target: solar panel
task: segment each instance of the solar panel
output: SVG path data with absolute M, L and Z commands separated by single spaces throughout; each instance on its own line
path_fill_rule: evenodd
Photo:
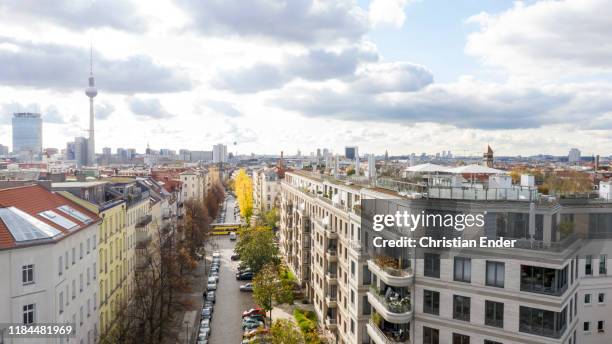
M 41 212 L 37 215 L 39 215 L 68 230 L 74 228 L 78 226 L 78 224 L 58 214 L 51 210 Z
M 0 218 L 5 224 L 15 240 L 16 242 L 51 238 L 61 233 L 60 231 L 28 214 L 14 207 L 9 207 L 7 208 L 0 208 Z
M 64 213 L 69 215 L 78 220 L 84 223 L 88 223 L 92 222 L 92 219 L 83 213 L 67 205 L 63 205 L 57 208 L 58 209 Z

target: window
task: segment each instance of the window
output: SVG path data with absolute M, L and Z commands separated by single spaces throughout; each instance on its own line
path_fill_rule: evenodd
M 440 276 L 440 254 L 426 253 L 424 255 L 424 275 L 428 277 L 432 277 L 439 278 Z
M 585 332 L 589 332 L 590 330 L 590 322 L 584 322 L 583 325 L 583 331 Z
M 485 325 L 503 328 L 504 310 L 504 303 L 485 300 Z
M 459 320 L 466 321 L 470 321 L 470 304 L 471 300 L 470 297 L 461 296 L 457 295 L 453 295 L 453 318 Z
M 501 342 L 493 341 L 494 340 L 489 340 L 485 339 L 484 342 L 484 344 L 502 344 Z
M 76 280 L 72 280 L 72 299 L 75 299 L 76 297 Z
M 521 282 L 520 286 L 522 291 L 555 295 L 561 295 L 567 288 L 567 274 L 568 268 L 567 266 L 562 269 L 554 269 L 535 266 L 521 265 Z
M 470 337 L 466 335 L 455 333 L 453 333 L 452 342 L 452 344 L 469 344 L 470 342 Z
M 487 261 L 486 264 L 486 286 L 490 286 L 503 288 L 505 283 L 505 263 L 501 262 Z
M 522 306 L 520 306 L 519 319 L 519 331 L 521 332 L 543 336 L 551 338 L 560 338 L 563 334 L 566 328 L 566 308 L 559 312 L 545 310 Z
M 86 251 L 88 255 L 90 253 L 91 241 L 91 239 L 89 238 L 87 238 L 87 243 L 86 247 L 87 251 Z
M 63 292 L 64 291 L 60 292 L 58 296 L 59 308 L 59 314 L 62 314 L 64 310 L 64 296 Z
M 471 259 L 463 257 L 455 257 L 454 262 L 454 280 L 457 281 L 471 283 Z
M 585 258 L 585 275 L 592 275 L 593 271 L 592 270 L 592 257 L 591 255 L 587 255 Z
M 22 284 L 24 285 L 33 284 L 34 282 L 34 265 L 32 264 L 28 264 L 30 265 L 26 265 L 22 266 Z
M 92 244 L 93 249 L 96 249 L 97 242 L 96 240 L 96 236 L 94 233 L 93 237 Z
M 76 261 L 76 248 L 73 247 L 72 250 L 72 265 L 74 265 Z
M 93 268 L 92 272 L 93 274 L 93 278 L 94 282 L 96 280 L 97 272 L 96 267 L 96 263 L 93 263 Z
M 24 325 L 33 324 L 35 321 L 35 304 L 29 304 L 23 306 L 23 323 Z
M 82 241 L 79 245 L 79 259 L 82 259 L 83 257 L 83 245 Z
M 69 254 L 67 250 L 65 253 L 65 269 L 68 269 L 69 267 Z
M 439 344 L 439 330 L 437 329 L 431 328 L 424 326 L 423 329 L 423 343 L 426 344 Z
M 590 304 L 591 302 L 591 294 L 585 294 L 584 297 L 584 304 Z
M 605 293 L 599 293 L 598 296 L 598 303 L 603 304 L 605 301 Z
M 353 333 L 354 335 L 355 331 L 355 323 L 353 319 L 351 319 L 351 324 L 350 322 L 351 326 L 350 324 L 351 333 Z
M 435 291 L 428 290 L 424 290 L 424 297 L 423 312 L 426 313 L 437 315 L 439 315 L 440 304 L 439 303 L 440 296 L 439 292 Z
M 58 261 L 58 273 L 60 277 L 63 273 L 63 257 L 61 256 L 59 256 Z
M 599 273 L 600 275 L 604 275 L 607 274 L 607 255 L 600 255 L 599 268 Z
M 83 290 L 83 276 L 82 272 L 79 276 L 79 291 L 82 292 Z
M 604 333 L 605 329 L 604 331 L 605 324 L 604 321 L 600 320 L 601 321 L 598 321 L 597 325 L 597 329 L 598 333 Z

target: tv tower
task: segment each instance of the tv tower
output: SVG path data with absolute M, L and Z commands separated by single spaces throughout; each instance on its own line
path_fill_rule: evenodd
M 95 82 L 93 74 L 93 43 L 90 46 L 90 67 L 89 86 L 85 89 L 85 93 L 89 98 L 90 107 L 89 118 L 89 136 L 87 146 L 87 164 L 91 166 L 95 165 L 95 145 L 94 122 L 94 99 L 98 93 L 95 86 Z

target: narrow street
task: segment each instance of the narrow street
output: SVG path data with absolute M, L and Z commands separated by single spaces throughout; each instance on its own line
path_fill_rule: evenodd
M 251 297 L 251 293 L 242 292 L 238 289 L 240 285 L 249 281 L 236 281 L 235 274 L 238 262 L 230 260 L 234 247 L 236 241 L 230 241 L 228 236 L 220 236 L 213 239 L 217 247 L 221 254 L 221 264 L 219 276 L 219 284 L 216 293 L 216 301 L 211 328 L 210 344 L 228 344 L 241 343 L 242 337 L 242 329 L 241 331 L 242 320 L 241 315 L 242 311 L 255 307 Z M 234 217 L 234 208 L 235 200 L 231 195 L 226 200 L 225 222 L 238 222 Z

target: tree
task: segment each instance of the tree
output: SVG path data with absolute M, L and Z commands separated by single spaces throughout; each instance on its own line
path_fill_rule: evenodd
M 271 311 L 273 307 L 273 299 L 276 292 L 275 288 L 278 286 L 278 275 L 276 268 L 273 264 L 268 264 L 259 271 L 255 276 L 253 280 L 253 298 L 258 305 L 267 312 L 270 311 L 270 319 L 271 317 Z
M 271 327 L 270 334 L 271 344 L 305 344 L 304 338 L 302 334 L 298 328 L 295 323 L 290 320 L 286 319 L 280 319 L 275 321 Z
M 283 267 L 272 262 L 262 267 L 262 268 L 255 276 L 253 280 L 253 298 L 260 307 L 267 311 L 271 311 L 273 307 L 273 302 L 280 304 L 284 303 L 293 304 L 293 282 L 287 279 L 280 278 Z
M 256 273 L 265 265 L 271 262 L 277 263 L 279 261 L 278 254 L 278 249 L 274 241 L 274 233 L 269 227 L 256 227 L 254 228 L 244 228 L 239 231 L 238 241 L 235 247 L 235 251 L 240 255 L 240 258 L 244 264 L 252 269 Z
M 246 173 L 245 169 L 241 169 L 235 179 L 234 184 L 235 191 L 239 206 L 241 215 L 243 217 L 248 221 L 253 213 L 253 185 L 252 180 Z
M 278 209 L 275 207 L 271 209 L 271 210 L 263 212 L 263 219 L 264 225 L 269 227 L 271 228 L 275 228 L 277 223 L 279 219 Z

